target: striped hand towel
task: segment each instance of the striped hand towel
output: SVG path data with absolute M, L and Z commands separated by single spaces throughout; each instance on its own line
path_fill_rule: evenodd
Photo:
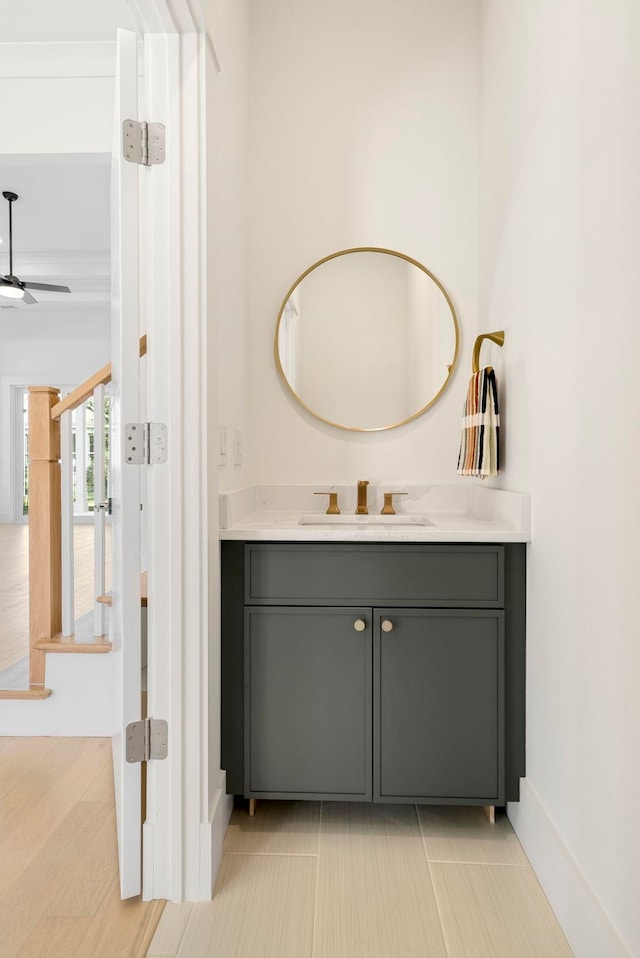
M 457 469 L 458 474 L 466 476 L 484 477 L 497 475 L 500 468 L 499 434 L 500 428 L 496 377 L 492 367 L 485 367 L 471 377 L 464 406 L 461 443 Z

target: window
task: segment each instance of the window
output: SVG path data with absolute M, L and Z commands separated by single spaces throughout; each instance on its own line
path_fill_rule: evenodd
M 73 490 L 74 514 L 79 515 L 93 513 L 95 509 L 94 478 L 95 445 L 94 440 L 94 400 L 92 396 L 84 405 L 72 412 L 73 472 Z M 17 432 L 20 438 L 20 449 L 16 458 L 20 465 L 19 500 L 17 514 L 26 520 L 29 509 L 28 462 L 28 388 L 19 386 L 20 399 L 17 404 L 20 418 L 20 427 Z M 105 426 L 105 465 L 107 478 L 109 474 L 109 397 L 106 395 L 104 408 Z M 67 394 L 73 387 L 61 387 L 61 394 Z

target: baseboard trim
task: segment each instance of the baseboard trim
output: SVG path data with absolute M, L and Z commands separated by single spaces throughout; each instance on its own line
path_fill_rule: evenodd
M 212 899 L 217 875 L 222 861 L 224 836 L 233 810 L 233 796 L 226 794 L 226 772 L 222 776 L 221 786 L 216 792 L 213 798 L 209 822 L 201 826 L 201 861 L 199 901 L 208 901 Z
M 508 816 L 575 955 L 581 958 L 632 958 L 631 953 L 618 934 L 531 784 L 523 778 L 520 784 L 520 802 L 507 805 Z

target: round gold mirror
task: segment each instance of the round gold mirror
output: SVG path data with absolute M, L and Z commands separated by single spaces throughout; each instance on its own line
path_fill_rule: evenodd
M 357 431 L 378 431 L 402 425 L 422 414 L 439 398 L 449 381 L 457 358 L 459 333 L 454 307 L 443 285 L 422 264 L 403 254 L 382 248 L 356 248 L 337 252 L 320 260 L 303 273 L 286 294 L 278 316 L 275 339 L 275 361 L 280 374 L 298 402 L 318 419 L 340 428 Z

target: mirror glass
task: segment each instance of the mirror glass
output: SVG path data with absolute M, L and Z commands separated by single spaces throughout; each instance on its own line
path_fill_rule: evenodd
M 285 296 L 278 318 L 275 342 L 276 365 L 285 382 L 298 401 L 317 418 L 341 428 L 359 431 L 377 431 L 401 425 L 421 414 L 435 402 L 445 388 L 455 365 L 458 347 L 458 326 L 452 302 L 441 283 L 423 265 L 401 253 L 377 248 L 359 248 L 335 253 L 314 264 L 300 277 Z

